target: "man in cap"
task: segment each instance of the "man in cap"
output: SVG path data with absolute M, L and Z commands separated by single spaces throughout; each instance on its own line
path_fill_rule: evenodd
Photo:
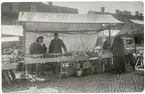
M 52 40 L 51 41 L 49 47 L 49 53 L 62 53 L 62 49 L 63 47 L 65 53 L 67 50 L 65 45 L 63 41 L 57 37 L 59 36 L 58 33 L 54 33 L 54 37 L 56 37 Z M 56 63 L 57 62 L 53 62 L 52 67 L 53 65 L 53 73 L 58 73 L 59 67 Z
M 62 49 L 63 47 L 65 53 L 67 51 L 66 47 L 64 43 L 60 38 L 59 40 L 59 36 L 58 33 L 54 33 L 54 37 L 56 37 L 50 42 L 49 49 L 49 53 L 62 53 Z

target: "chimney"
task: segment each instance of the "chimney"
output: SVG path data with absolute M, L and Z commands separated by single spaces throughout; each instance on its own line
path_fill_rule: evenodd
M 101 7 L 101 12 L 105 13 L 103 12 L 105 12 L 105 7 Z
M 136 11 L 135 14 L 135 16 L 139 16 L 139 11 Z
M 142 12 L 141 14 L 140 12 L 139 16 L 143 16 Z
M 120 14 L 120 13 L 119 9 L 116 9 L 115 12 L 116 14 Z
M 52 2 L 48 2 L 48 5 L 53 5 L 53 3 Z

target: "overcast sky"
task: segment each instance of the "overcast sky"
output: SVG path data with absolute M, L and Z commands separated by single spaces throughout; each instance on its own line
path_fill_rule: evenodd
M 141 2 L 109 2 L 103 1 L 105 2 L 53 2 L 53 5 L 62 6 L 74 8 L 77 8 L 78 9 L 80 14 L 84 14 L 88 13 L 89 9 L 90 10 L 100 11 L 101 9 L 101 7 L 105 7 L 105 12 L 108 12 L 115 13 L 115 10 L 118 9 L 122 11 L 126 10 L 131 12 L 133 16 L 135 13 L 135 11 L 138 11 L 144 14 L 143 11 L 143 3 Z

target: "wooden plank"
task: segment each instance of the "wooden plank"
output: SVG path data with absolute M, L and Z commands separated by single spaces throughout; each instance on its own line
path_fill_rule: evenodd
M 25 62 L 28 64 L 30 64 L 43 63 L 41 62 L 46 63 L 58 62 L 71 61 L 75 61 L 75 57 L 70 56 L 70 57 L 63 56 L 61 57 L 53 58 L 49 58 L 35 59 L 30 59 L 32 58 L 28 59 L 30 58 L 25 58 Z
M 87 56 L 76 56 L 75 59 L 77 61 L 89 60 L 89 57 Z
M 10 64 L 3 64 L 2 66 L 2 70 L 5 70 L 16 69 L 18 64 L 17 63 L 14 63 Z
M 28 64 L 33 64 L 40 63 L 44 62 L 43 63 L 55 62 L 58 62 L 59 61 L 58 58 L 47 58 L 37 59 L 33 59 L 25 58 L 25 62 Z
M 58 58 L 59 60 L 59 62 L 71 61 L 75 61 L 75 57 L 71 56 L 67 56 L 66 58 L 66 56 L 63 56 Z

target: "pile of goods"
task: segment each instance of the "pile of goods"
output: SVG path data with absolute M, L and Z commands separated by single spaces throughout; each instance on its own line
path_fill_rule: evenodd
M 76 52 L 75 56 L 89 56 L 85 53 L 87 52 Z
M 42 54 L 35 54 L 31 55 L 26 55 L 25 58 L 30 59 L 40 59 L 44 58 L 44 55 Z
M 18 65 L 17 61 L 17 57 L 16 57 L 12 55 L 2 55 L 2 70 L 16 69 L 17 67 L 17 63 Z
M 59 57 L 64 56 L 72 56 L 72 53 L 70 52 L 66 52 L 68 53 L 48 53 L 44 54 L 45 59 L 46 57 L 51 58 Z
M 2 55 L 2 64 L 5 65 L 10 64 L 15 62 L 16 58 L 15 58 L 11 55 Z
M 86 52 L 86 54 L 90 57 L 99 57 L 99 53 L 95 52 L 88 52 L 90 51 Z

